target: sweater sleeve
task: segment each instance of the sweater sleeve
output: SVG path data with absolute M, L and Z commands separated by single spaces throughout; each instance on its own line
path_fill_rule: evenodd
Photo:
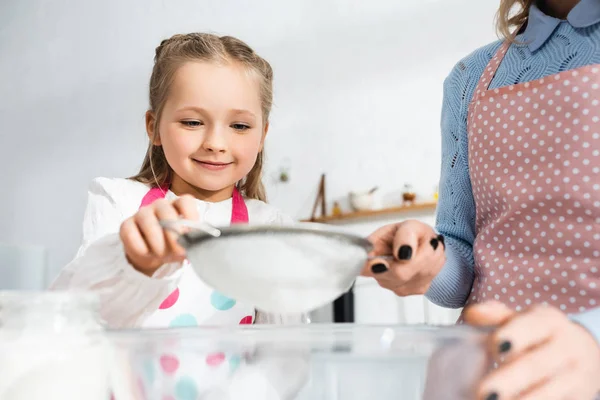
M 474 277 L 473 245 L 475 237 L 475 206 L 469 173 L 467 120 L 468 106 L 479 76 L 472 73 L 464 62 L 460 62 L 445 80 L 441 123 L 442 145 L 441 175 L 439 189 L 440 193 L 437 213 L 436 230 L 445 237 L 447 261 L 439 274 L 435 278 L 425 296 L 432 302 L 443 307 L 454 308 L 463 307 L 470 292 Z
M 578 323 L 588 330 L 597 341 L 600 346 L 600 308 L 596 308 L 586 312 L 578 314 L 572 315 L 571 318 L 573 321 Z

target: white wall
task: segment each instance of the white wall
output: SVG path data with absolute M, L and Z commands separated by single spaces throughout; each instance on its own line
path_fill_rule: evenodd
M 267 146 L 271 201 L 299 219 L 309 215 L 320 173 L 327 172 L 330 199 L 342 197 L 350 190 L 379 185 L 384 193 L 398 193 L 404 183 L 412 183 L 419 192 L 429 195 L 439 179 L 439 117 L 442 81 L 457 60 L 479 46 L 494 39 L 492 22 L 497 0 L 298 0 L 294 1 L 109 0 L 96 1 L 48 0 L 0 1 L 0 168 L 4 190 L 0 202 L 0 242 L 47 246 L 52 275 L 72 257 L 78 246 L 87 185 L 94 176 L 126 176 L 134 173 L 141 161 L 145 147 L 143 117 L 147 104 L 147 84 L 155 47 L 163 38 L 177 32 L 199 30 L 235 35 L 245 40 L 272 63 L 276 74 L 276 102 Z M 284 185 L 274 185 L 271 178 L 286 159 L 291 165 L 291 181 Z

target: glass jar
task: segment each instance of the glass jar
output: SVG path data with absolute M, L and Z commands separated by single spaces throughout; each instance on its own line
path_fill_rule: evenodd
M 59 292 L 0 292 L 0 400 L 49 400 L 53 399 L 68 400 L 106 400 L 110 398 L 109 374 L 109 366 L 111 354 L 99 316 L 99 301 L 95 295 L 87 293 Z

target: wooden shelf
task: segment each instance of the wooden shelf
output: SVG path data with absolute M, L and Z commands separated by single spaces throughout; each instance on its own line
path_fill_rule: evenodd
M 339 216 L 334 216 L 318 217 L 313 220 L 304 220 L 301 222 L 332 223 L 341 222 L 339 223 L 347 222 L 351 220 L 362 219 L 366 219 L 374 217 L 383 217 L 383 216 L 407 213 L 425 210 L 435 211 L 438 202 L 424 202 L 422 203 L 417 203 L 410 205 L 374 210 L 353 212 L 351 213 L 346 213 Z

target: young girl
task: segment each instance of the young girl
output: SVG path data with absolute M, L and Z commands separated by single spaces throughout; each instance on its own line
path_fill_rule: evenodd
M 150 143 L 140 172 L 131 179 L 95 179 L 90 186 L 88 203 L 84 221 L 83 243 L 75 259 L 65 267 L 53 285 L 54 289 L 83 289 L 97 291 L 101 298 L 101 315 L 111 327 L 176 327 L 209 324 L 251 324 L 256 320 L 253 305 L 240 303 L 213 290 L 198 278 L 189 264 L 183 263 L 185 252 L 176 242 L 176 234 L 162 231 L 159 221 L 182 218 L 205 221 L 215 226 L 239 223 L 282 224 L 292 221 L 266 203 L 261 177 L 264 155 L 264 142 L 268 129 L 272 98 L 273 73 L 269 64 L 239 39 L 197 33 L 165 39 L 156 50 L 155 62 L 150 81 L 150 109 L 146 114 L 146 127 Z
M 600 3 L 596 0 L 502 0 L 499 13 L 499 28 L 506 38 L 476 51 L 459 63 L 446 81 L 442 122 L 443 148 L 440 202 L 436 230 L 414 221 L 384 227 L 372 235 L 376 255 L 395 254 L 395 263 L 380 259 L 367 265 L 364 273 L 399 295 L 424 294 L 435 303 L 449 307 L 482 304 L 468 309 L 465 315 L 467 322 L 498 326 L 495 336 L 495 350 L 505 361 L 480 384 L 478 399 L 592 399 L 600 388 L 600 292 L 600 50 Z M 511 27 L 517 30 L 516 38 L 509 31 Z

